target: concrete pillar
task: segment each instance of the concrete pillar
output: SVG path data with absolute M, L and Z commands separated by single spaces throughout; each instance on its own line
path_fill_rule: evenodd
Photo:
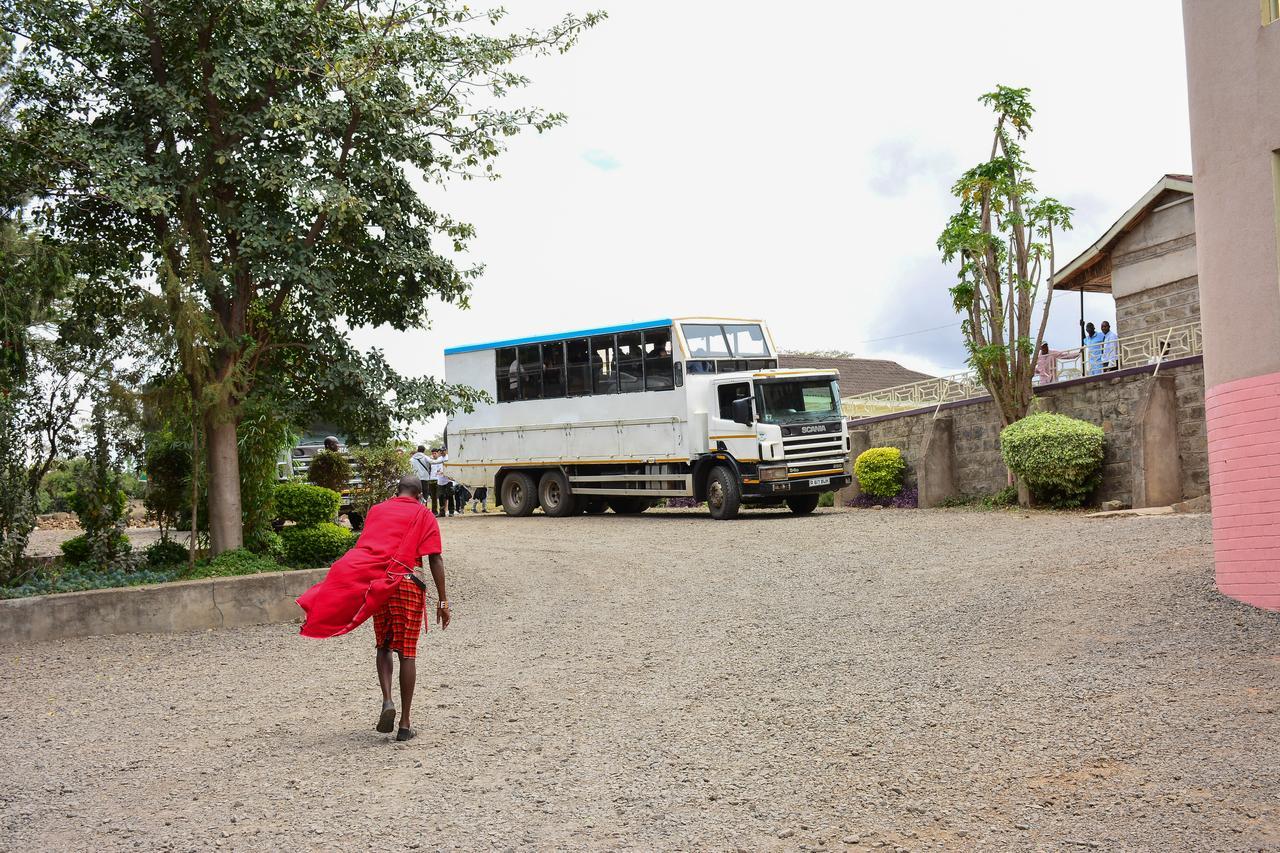
M 851 452 L 851 460 L 856 460 L 861 453 L 870 448 L 870 430 L 864 429 L 850 429 L 849 435 Z M 838 491 L 836 498 L 837 506 L 846 506 L 862 493 L 855 476 L 850 485 Z
M 1235 0 L 1183 0 L 1191 140 L 1194 179 L 1197 261 L 1204 348 L 1207 429 L 1217 586 L 1222 593 L 1255 606 L 1280 610 L 1280 450 L 1280 315 L 1280 227 L 1280 41 L 1280 24 L 1260 18 L 1258 3 Z
M 931 421 L 925 438 L 920 462 L 917 468 L 917 482 L 920 508 L 937 507 L 944 499 L 956 495 L 954 437 L 953 420 L 949 417 L 938 417 Z
M 1167 506 L 1181 501 L 1181 463 L 1178 444 L 1178 404 L 1174 377 L 1157 375 L 1149 382 L 1135 414 L 1134 439 L 1130 464 L 1133 478 L 1133 507 Z

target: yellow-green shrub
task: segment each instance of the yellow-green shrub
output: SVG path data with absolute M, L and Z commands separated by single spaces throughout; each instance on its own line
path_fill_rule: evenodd
M 872 496 L 888 498 L 896 496 L 902 489 L 906 467 L 901 451 L 893 447 L 877 447 L 866 450 L 857 457 L 854 466 L 854 473 L 862 492 Z

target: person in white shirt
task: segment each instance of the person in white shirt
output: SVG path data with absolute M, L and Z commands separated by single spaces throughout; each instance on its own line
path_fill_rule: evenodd
M 442 448 L 432 448 L 430 457 L 429 484 L 433 512 L 438 516 L 452 516 L 454 512 L 451 483 L 449 478 L 445 471 L 445 464 L 448 459 L 447 454 Z

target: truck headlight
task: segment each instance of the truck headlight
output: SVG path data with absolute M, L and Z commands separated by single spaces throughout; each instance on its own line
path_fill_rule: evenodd
M 787 480 L 787 471 L 786 466 L 763 466 L 759 468 L 759 475 L 761 482 Z

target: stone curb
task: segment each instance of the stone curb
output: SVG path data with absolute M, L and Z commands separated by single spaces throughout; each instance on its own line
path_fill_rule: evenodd
M 302 614 L 294 599 L 325 576 L 328 568 L 275 572 L 233 577 L 183 581 L 144 586 L 107 589 L 0 600 L 0 646 L 38 643 L 86 636 L 131 633 L 171 633 L 299 620 Z

